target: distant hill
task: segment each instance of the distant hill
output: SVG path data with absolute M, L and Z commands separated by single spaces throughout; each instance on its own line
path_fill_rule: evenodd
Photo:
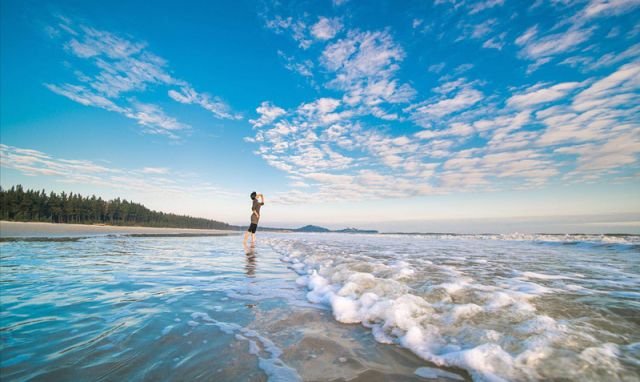
M 293 231 L 298 232 L 330 232 L 332 231 L 328 229 L 323 227 L 312 225 L 306 225 L 306 226 L 299 228 L 293 230 Z
M 355 228 L 344 228 L 346 229 L 336 230 L 332 232 L 345 233 L 363 233 L 372 234 L 376 234 L 379 232 L 376 230 L 363 230 Z
M 363 230 L 355 228 L 346 228 L 338 230 L 331 230 L 327 228 L 319 226 L 313 225 L 307 225 L 302 227 L 293 229 L 289 228 L 262 227 L 259 229 L 263 231 L 276 232 L 292 232 L 315 233 L 349 233 L 372 234 L 380 233 L 375 230 Z
M 313 225 L 307 225 L 302 227 L 293 229 L 283 228 L 264 227 L 260 230 L 267 231 L 279 231 L 294 232 L 317 233 L 327 233 L 331 232 L 338 233 L 360 233 L 375 234 L 379 232 L 375 230 L 363 230 L 355 228 L 346 228 L 338 230 L 331 230 L 327 228 L 319 226 Z

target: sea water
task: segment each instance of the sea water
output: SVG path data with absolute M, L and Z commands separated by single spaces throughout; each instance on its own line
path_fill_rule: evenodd
M 261 234 L 256 249 L 245 251 L 239 237 L 145 237 L 105 236 L 45 241 L 0 242 L 0 380 L 214 380 L 218 381 L 375 380 L 547 380 L 638 381 L 640 373 L 640 241 L 637 236 L 419 235 L 290 234 Z

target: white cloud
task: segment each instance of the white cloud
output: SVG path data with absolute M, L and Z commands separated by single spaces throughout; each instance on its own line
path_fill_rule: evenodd
M 177 138 L 174 133 L 174 131 L 188 129 L 191 127 L 176 120 L 175 118 L 167 116 L 161 108 L 156 105 L 150 104 L 146 104 L 135 101 L 132 103 L 133 109 L 127 111 L 126 116 L 136 120 L 140 125 L 145 126 L 147 132 L 154 134 L 163 134 L 168 135 L 173 138 Z
M 309 184 L 302 181 L 297 181 L 289 183 L 289 186 L 296 188 L 307 188 L 311 186 Z
M 602 55 L 599 59 L 588 66 L 588 69 L 594 70 L 614 65 L 629 59 L 636 59 L 640 57 L 640 43 L 636 43 L 625 50 L 619 53 L 609 53 Z
M 576 48 L 590 37 L 592 33 L 592 29 L 583 29 L 573 28 L 565 32 L 549 35 L 535 39 L 535 29 L 528 36 L 529 30 L 522 36 L 515 41 L 520 45 L 524 45 L 521 53 L 523 57 L 534 60 L 545 58 L 574 50 Z
M 311 46 L 313 41 L 307 36 L 307 25 L 302 21 L 298 20 L 296 21 L 291 17 L 284 18 L 277 14 L 274 19 L 266 20 L 266 27 L 279 34 L 283 34 L 287 30 L 291 30 L 291 37 L 297 42 L 299 47 L 303 49 L 307 49 Z
M 588 56 L 580 55 L 569 57 L 561 62 L 559 63 L 576 68 L 584 72 L 592 71 L 604 68 L 628 61 L 634 61 L 640 58 L 640 43 L 636 43 L 623 51 L 619 52 L 610 52 L 602 55 L 596 60 L 595 58 Z
M 89 27 L 81 26 L 80 31 L 72 34 L 75 36 L 82 35 L 82 41 L 79 41 L 75 38 L 71 38 L 65 46 L 79 57 L 86 58 L 103 55 L 112 59 L 124 59 L 142 52 L 146 47 L 146 43 L 138 42 L 132 42 L 108 32 L 98 30 Z M 70 28 L 72 27 L 69 22 L 66 27 Z
M 436 73 L 436 74 L 441 72 L 444 68 L 446 66 L 445 62 L 439 62 L 441 63 L 434 64 L 429 66 L 428 69 L 429 72 Z
M 505 46 L 506 42 L 504 41 L 506 36 L 506 32 L 504 32 L 496 36 L 495 36 L 490 39 L 485 41 L 482 46 L 484 48 L 490 48 L 500 50 Z
M 555 152 L 566 154 L 573 154 L 577 155 L 577 164 L 575 172 L 584 175 L 592 175 L 600 171 L 605 170 L 618 169 L 624 166 L 635 164 L 639 160 L 638 156 L 640 153 L 640 135 L 637 130 L 624 134 L 620 135 L 602 144 L 591 144 L 563 147 L 556 149 Z
M 586 142 L 600 142 L 604 144 L 621 135 L 639 128 L 637 116 L 640 111 L 640 79 L 640 63 L 625 64 L 613 73 L 603 78 L 586 80 L 591 85 L 578 93 L 570 100 L 536 113 L 536 117 L 546 126 L 537 143 L 542 146 L 547 146 Z
M 596 17 L 618 15 L 628 11 L 640 5 L 640 0 L 591 0 L 587 6 L 584 9 L 581 16 L 588 19 Z
M 545 183 L 549 178 L 559 174 L 553 161 L 534 150 L 516 150 L 494 153 L 489 152 L 483 155 L 474 157 L 464 155 L 452 158 L 444 164 L 444 171 L 441 178 L 444 187 L 448 189 L 477 189 L 488 186 L 498 180 L 504 180 L 511 178 L 517 181 L 520 187 L 537 187 Z
M 448 136 L 467 136 L 473 134 L 475 130 L 471 125 L 464 123 L 452 123 L 450 127 L 445 129 L 439 130 L 424 130 L 416 133 L 415 136 L 421 139 L 429 139 L 437 137 Z
M 489 19 L 483 22 L 473 26 L 470 38 L 479 39 L 483 37 L 492 32 L 497 23 L 497 19 L 493 18 L 494 19 Z
M 474 65 L 470 63 L 465 63 L 467 64 L 462 64 L 453 69 L 453 74 L 455 75 L 459 75 L 466 72 L 470 70 L 474 67 Z
M 165 174 L 169 173 L 169 169 L 168 168 L 160 167 L 145 167 L 139 171 L 145 174 Z
M 285 110 L 272 104 L 268 101 L 264 101 L 256 110 L 261 116 L 256 120 L 248 120 L 255 128 L 270 124 L 274 121 L 279 117 L 287 113 Z
M 168 96 L 178 102 L 186 104 L 196 104 L 213 113 L 216 117 L 224 119 L 241 119 L 242 117 L 238 114 L 232 114 L 228 105 L 218 98 L 217 97 L 213 98 L 209 95 L 205 93 L 199 93 L 189 86 L 181 87 L 179 92 L 173 89 L 168 91 Z
M 240 116 L 231 113 L 228 106 L 217 98 L 195 91 L 191 85 L 184 81 L 174 78 L 167 70 L 167 61 L 149 52 L 146 43 L 133 41 L 110 32 L 75 24 L 67 18 L 62 18 L 63 23 L 58 25 L 59 30 L 57 35 L 68 37 L 64 45 L 67 50 L 76 57 L 91 62 L 95 70 L 94 75 L 76 70 L 76 77 L 87 85 L 61 84 L 44 84 L 52 91 L 84 105 L 99 107 L 103 109 L 120 113 L 147 127 L 146 132 L 157 133 L 164 131 L 185 129 L 187 126 L 167 116 L 156 106 L 145 106 L 140 111 L 140 106 L 132 104 L 129 98 L 122 98 L 126 93 L 145 92 L 157 86 L 180 86 L 180 92 L 172 89 L 168 93 L 170 97 L 179 102 L 196 104 L 211 112 L 218 118 L 236 119 Z M 154 108 L 153 112 L 149 113 L 149 107 Z
M 16 170 L 27 176 L 46 176 L 58 182 L 98 186 L 102 188 L 112 188 L 119 191 L 127 190 L 164 195 L 176 196 L 221 197 L 233 195 L 229 192 L 221 189 L 208 183 L 188 178 L 172 172 L 170 169 L 162 167 L 145 167 L 139 170 L 113 167 L 98 164 L 90 160 L 57 158 L 51 155 L 35 150 L 14 147 L 0 143 L 0 168 Z
M 436 101 L 428 101 L 412 106 L 409 110 L 413 108 L 412 117 L 420 126 L 429 127 L 431 122 L 436 119 L 464 110 L 477 103 L 483 98 L 483 94 L 478 90 L 471 88 L 465 88 L 458 92 L 455 96 L 448 98 L 443 98 Z
M 455 9 L 464 8 L 468 10 L 468 14 L 473 15 L 482 11 L 496 7 L 504 5 L 504 0 L 481 0 L 477 1 L 455 0 L 437 0 L 433 3 L 436 5 L 449 4 Z
M 538 26 L 536 25 L 528 29 L 520 36 L 514 42 L 518 45 L 523 45 L 527 43 L 532 39 L 533 39 L 538 32 Z
M 82 86 L 66 84 L 60 85 L 45 84 L 45 86 L 54 92 L 86 106 L 98 107 L 110 111 L 116 112 L 136 121 L 140 125 L 145 127 L 144 131 L 148 133 L 166 135 L 171 138 L 177 139 L 176 130 L 186 130 L 191 129 L 189 125 L 182 123 L 171 117 L 167 116 L 159 106 L 151 104 L 144 104 L 134 101 L 130 102 L 129 106 L 123 107 L 119 106 L 110 100 Z
M 330 98 L 321 98 L 311 103 L 305 104 L 300 107 L 300 110 L 305 111 L 303 112 L 326 114 L 335 111 L 338 106 L 340 105 L 340 101 L 336 99 Z
M 318 22 L 311 27 L 311 33 L 316 39 L 321 40 L 329 40 L 335 37 L 337 33 L 341 30 L 343 26 L 341 21 L 337 18 L 332 18 L 320 17 Z
M 602 106 L 606 105 L 610 106 L 629 105 L 628 102 L 639 97 L 637 93 L 640 88 L 640 63 L 631 63 L 623 66 L 612 74 L 594 83 L 589 87 L 578 94 L 575 98 L 573 104 L 573 108 L 577 110 L 586 110 L 598 106 Z M 613 96 L 624 96 L 618 98 Z
M 482 1 L 476 2 L 471 5 L 470 4 L 470 9 L 469 14 L 474 14 L 482 11 L 488 9 L 493 8 L 497 6 L 501 6 L 504 4 L 504 0 L 486 0 Z
M 312 61 L 308 59 L 301 61 L 297 61 L 295 57 L 286 55 L 282 50 L 278 50 L 277 54 L 286 61 L 285 66 L 286 69 L 297 73 L 304 77 L 312 78 L 314 65 Z M 311 80 L 313 85 L 316 83 Z
M 582 85 L 578 82 L 566 82 L 548 87 L 543 87 L 543 85 L 536 85 L 526 90 L 525 92 L 511 96 L 507 101 L 507 105 L 519 108 L 525 108 L 558 100 L 564 98 L 573 90 Z
M 340 175 L 324 173 L 310 173 L 308 174 L 302 175 L 307 179 L 318 181 L 323 183 L 336 184 L 349 184 L 353 182 L 353 177 L 348 175 Z
M 322 53 L 321 62 L 326 68 L 335 73 L 335 78 L 327 85 L 346 92 L 343 98 L 346 103 L 352 106 L 360 105 L 363 109 L 375 115 L 389 115 L 386 113 L 380 113 L 380 104 L 385 103 L 406 103 L 415 95 L 415 91 L 409 84 L 400 84 L 394 77 L 405 54 L 403 49 L 395 43 L 388 32 L 366 32 L 350 31 L 345 38 L 327 46 Z
M 127 109 L 117 106 L 114 102 L 103 96 L 95 93 L 83 86 L 79 85 L 63 84 L 59 86 L 52 84 L 44 84 L 48 89 L 60 95 L 62 95 L 74 101 L 86 106 L 95 106 L 106 110 L 119 112 L 120 113 L 125 113 Z
M 445 82 L 438 86 L 432 89 L 432 92 L 440 94 L 448 94 L 454 91 L 469 87 L 471 85 L 465 77 L 461 77 L 457 79 Z

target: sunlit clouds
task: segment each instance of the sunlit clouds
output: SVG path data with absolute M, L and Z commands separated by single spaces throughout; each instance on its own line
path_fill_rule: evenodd
M 429 89 L 418 89 L 399 75 L 410 56 L 392 28 L 369 30 L 323 15 L 315 25 L 291 16 L 276 16 L 266 22 L 266 27 L 301 42 L 307 33 L 330 42 L 300 45 L 307 58 L 314 47 L 320 67 L 310 67 L 306 75 L 324 79 L 324 92 L 331 95 L 308 101 L 288 110 L 275 105 L 275 100 L 266 101 L 256 109 L 259 117 L 250 121 L 256 131 L 247 141 L 256 145 L 255 153 L 272 166 L 288 174 L 293 188 L 322 200 L 407 197 L 456 192 L 532 189 L 554 182 L 587 181 L 622 173 L 630 166 L 637 166 L 639 126 L 638 109 L 639 75 L 637 62 L 621 64 L 638 58 L 637 43 L 618 53 L 608 53 L 595 60 L 570 63 L 582 72 L 605 68 L 609 74 L 584 76 L 578 81 L 533 81 L 528 85 L 500 89 L 493 87 L 486 74 L 468 72 L 474 65 L 448 71 Z M 635 1 L 589 2 L 572 18 L 553 27 L 536 23 L 518 31 L 507 28 L 510 21 L 486 15 L 490 9 L 506 6 L 504 1 L 467 2 L 463 1 L 438 1 L 435 5 L 440 11 L 468 13 L 470 22 L 459 21 L 460 34 L 453 42 L 477 40 L 480 47 L 502 51 L 509 43 L 515 59 L 531 62 L 522 75 L 530 75 L 545 65 L 568 65 L 567 57 L 594 38 L 596 28 L 590 20 L 601 19 L 635 9 Z M 425 65 L 425 70 L 437 74 L 451 67 L 445 61 Z M 295 203 L 297 191 L 288 191 L 279 201 Z M 424 19 L 415 17 L 410 23 L 412 28 L 423 27 Z M 551 5 L 560 14 L 576 7 Z M 537 12 L 540 5 L 536 5 L 521 12 Z M 296 50 L 285 53 L 294 60 Z

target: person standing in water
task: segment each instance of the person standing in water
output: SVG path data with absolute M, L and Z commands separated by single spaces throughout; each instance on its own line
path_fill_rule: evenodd
M 244 244 L 246 245 L 249 233 L 251 233 L 251 239 L 252 245 L 255 245 L 255 234 L 260 217 L 260 209 L 264 204 L 264 198 L 263 194 L 257 194 L 254 190 L 250 196 L 252 200 L 252 212 L 250 220 L 251 223 L 248 229 L 244 235 Z

